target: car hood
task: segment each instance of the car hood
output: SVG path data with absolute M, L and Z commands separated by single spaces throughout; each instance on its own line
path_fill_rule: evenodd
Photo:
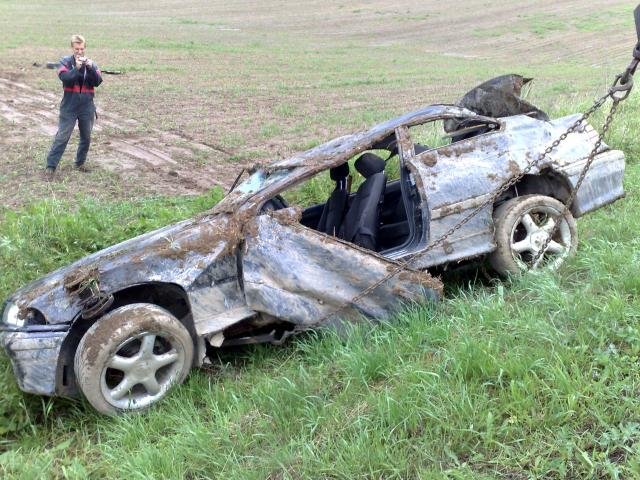
M 234 252 L 241 237 L 241 224 L 234 215 L 216 214 L 188 220 L 141 235 L 92 254 L 37 280 L 15 292 L 9 300 L 19 306 L 21 315 L 26 315 L 28 309 L 36 309 L 44 315 L 48 323 L 68 323 L 81 311 L 80 300 L 63 286 L 73 278 L 91 272 L 97 272 L 100 288 L 103 292 L 112 293 L 133 285 L 149 282 L 173 283 L 188 288 L 202 273 L 209 266 L 219 258 Z

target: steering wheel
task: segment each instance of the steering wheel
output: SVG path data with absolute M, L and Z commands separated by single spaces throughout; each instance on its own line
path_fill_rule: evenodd
M 266 201 L 262 206 L 259 213 L 264 213 L 270 211 L 278 210 L 286 208 L 289 206 L 285 199 L 281 195 L 277 195 L 272 198 Z

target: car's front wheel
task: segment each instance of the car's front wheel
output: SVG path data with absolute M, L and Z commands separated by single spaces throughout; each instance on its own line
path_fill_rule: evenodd
M 92 325 L 80 341 L 75 357 L 75 372 L 79 388 L 91 405 L 100 412 L 110 415 L 145 409 L 161 400 L 173 385 L 181 383 L 186 377 L 193 362 L 194 346 L 189 332 L 169 311 L 152 304 L 139 303 L 124 306 L 111 311 Z
M 490 265 L 500 274 L 516 273 L 542 266 L 556 268 L 564 261 L 566 257 L 575 251 L 577 244 L 577 231 L 575 219 L 569 211 L 563 217 L 564 205 L 556 199 L 542 195 L 525 195 L 508 200 L 494 211 L 495 240 L 497 247 L 489 256 Z M 536 261 L 536 256 L 552 233 L 554 232 L 544 253 Z

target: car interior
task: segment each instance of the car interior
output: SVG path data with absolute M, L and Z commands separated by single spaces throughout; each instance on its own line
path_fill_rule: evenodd
M 390 152 L 386 160 L 377 154 L 370 151 L 363 153 L 355 160 L 353 167 L 364 179 L 354 193 L 350 191 L 352 173 L 347 162 L 331 169 L 329 173 L 335 187 L 325 202 L 310 206 L 303 211 L 301 223 L 310 228 L 342 239 L 371 250 L 379 252 L 390 250 L 406 243 L 411 231 L 402 192 L 401 179 L 389 180 L 385 171 L 386 164 L 395 154 L 394 148 L 390 147 Z M 416 145 L 418 152 L 426 150 L 422 145 Z
M 351 168 L 349 161 L 330 169 L 329 174 L 333 188 L 326 201 L 309 206 L 303 210 L 301 223 L 307 227 L 344 240 L 373 251 L 386 253 L 404 247 L 412 240 L 414 231 L 422 225 L 416 225 L 415 208 L 421 200 L 416 188 L 408 180 L 408 175 L 394 174 L 398 179 L 389 180 L 389 166 L 398 153 L 395 134 L 371 146 L 370 150 L 358 155 Z M 441 135 L 443 124 L 432 122 L 424 127 L 430 128 L 432 133 L 418 132 L 412 130 L 412 138 L 425 138 L 429 141 L 444 141 L 448 144 L 492 131 L 497 127 L 493 124 L 489 125 L 483 122 L 474 124 L 464 123 L 457 125 L 454 132 L 448 132 L 443 139 Z M 289 205 L 282 196 L 278 195 L 267 202 L 263 209 L 277 209 L 284 208 Z M 356 171 L 363 178 L 355 191 L 351 191 L 351 183 Z M 432 148 L 419 143 L 414 143 L 415 154 L 418 155 Z M 409 221 L 407 212 L 411 212 L 412 223 Z M 439 140 L 434 136 L 433 131 L 438 132 Z M 379 154 L 386 155 L 383 159 Z

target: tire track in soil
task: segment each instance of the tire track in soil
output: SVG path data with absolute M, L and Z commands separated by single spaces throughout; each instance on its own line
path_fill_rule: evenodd
M 229 162 L 230 153 L 211 145 L 197 142 L 178 134 L 154 129 L 144 134 L 135 131 L 141 126 L 137 121 L 120 117 L 115 114 L 98 111 L 99 117 L 94 126 L 94 131 L 89 159 L 90 163 L 117 174 L 130 182 L 145 186 L 145 190 L 158 194 L 199 194 L 215 186 L 229 187 L 244 164 Z M 25 134 L 53 137 L 57 130 L 60 95 L 41 91 L 25 84 L 0 77 L 0 115 L 15 126 L 15 132 L 4 132 L 4 142 L 25 138 Z

